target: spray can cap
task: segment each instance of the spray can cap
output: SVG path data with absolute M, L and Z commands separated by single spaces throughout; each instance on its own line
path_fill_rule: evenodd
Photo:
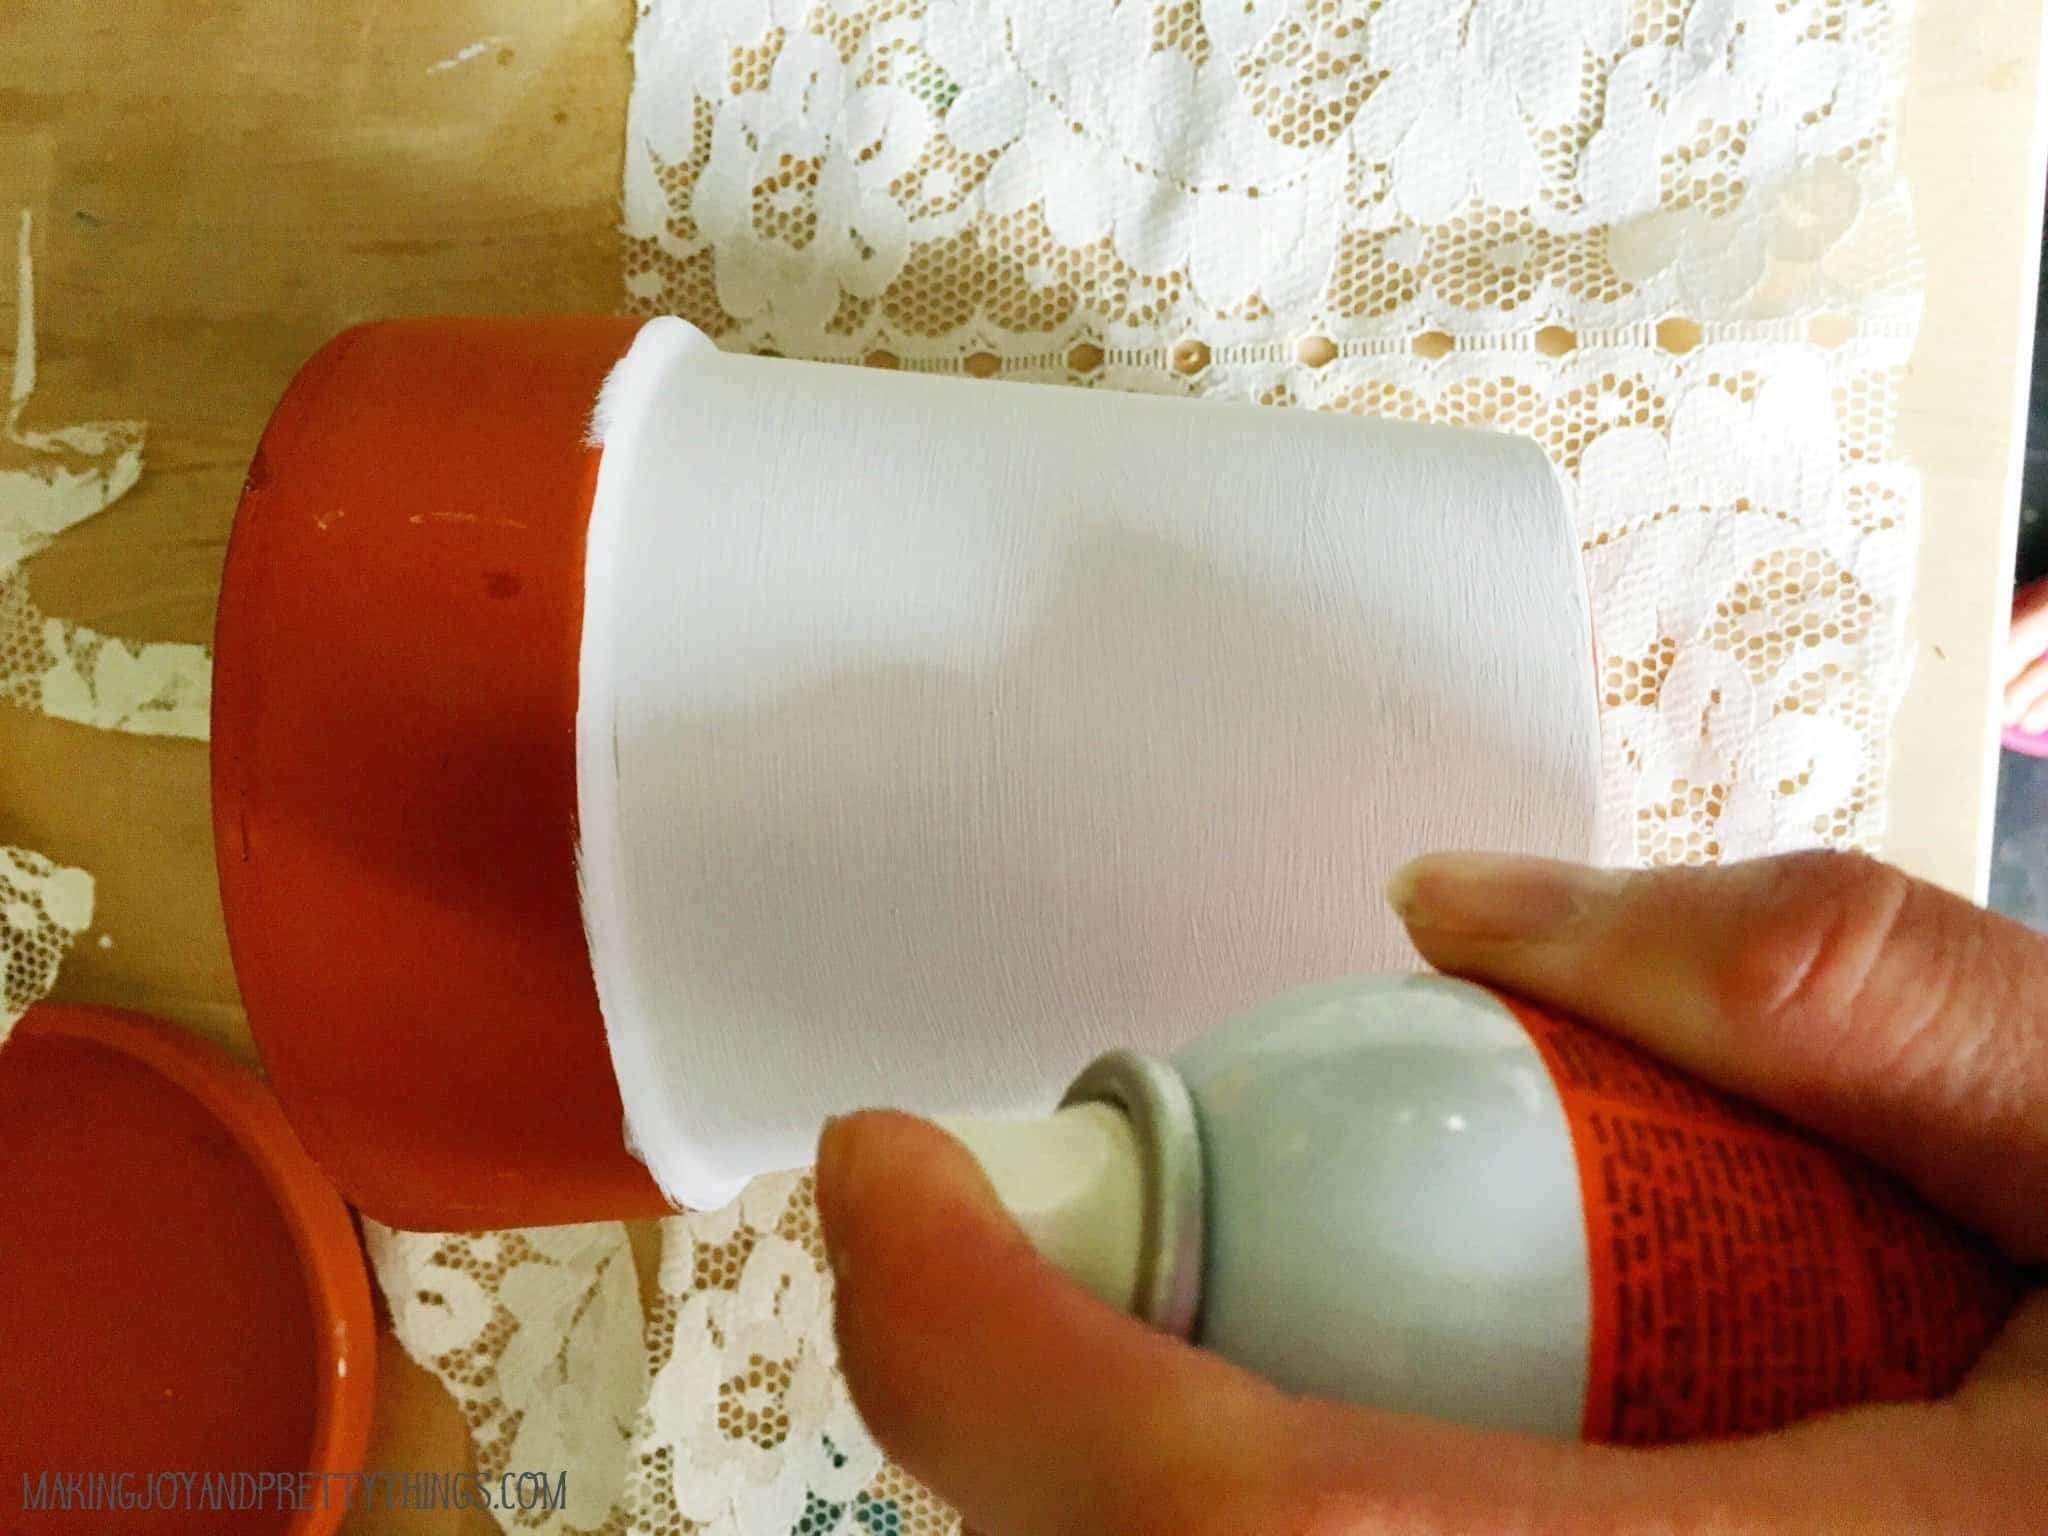
M 1200 1304 L 1204 1199 L 1199 1129 L 1193 1102 L 1179 1074 L 1167 1062 L 1129 1052 L 1114 1052 L 1097 1059 L 1076 1078 L 1055 1115 L 1034 1121 L 940 1121 L 976 1157 L 999 1197 L 1043 1257 L 1100 1298 L 1178 1336 L 1192 1337 Z

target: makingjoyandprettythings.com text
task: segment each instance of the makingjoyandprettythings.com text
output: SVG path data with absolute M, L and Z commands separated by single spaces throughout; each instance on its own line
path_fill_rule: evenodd
M 21 1473 L 20 1507 L 23 1512 L 87 1512 L 102 1511 L 293 1512 L 316 1509 L 385 1512 L 473 1507 L 489 1511 L 554 1511 L 567 1506 L 567 1472 L 507 1472 L 494 1479 L 463 1472 L 163 1471 L 46 1471 Z

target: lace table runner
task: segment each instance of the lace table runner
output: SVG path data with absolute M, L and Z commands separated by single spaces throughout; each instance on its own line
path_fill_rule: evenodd
M 1919 316 L 1918 268 L 1893 129 L 1909 15 L 1899 0 L 1078 0 L 640 0 L 626 150 L 626 292 L 632 310 L 680 313 L 732 348 L 984 378 L 1030 379 L 1491 426 L 1533 435 L 1563 469 L 1586 553 L 1602 661 L 1608 858 L 1633 863 L 1705 862 L 1823 844 L 1874 847 L 1882 830 L 1886 738 L 1909 666 L 1904 627 L 1918 523 L 1918 479 L 1892 447 L 1896 390 Z M 470 1236 L 369 1233 L 400 1340 L 463 1404 L 483 1470 L 570 1467 L 571 1509 L 516 1518 L 518 1529 L 878 1536 L 954 1529 L 948 1511 L 877 1454 L 835 1370 L 825 1269 L 804 1177 L 761 1182 L 732 1210 L 663 1223 L 659 1285 L 644 1308 L 625 1229 L 615 1224 Z M 0 853 L 9 1016 L 45 987 L 91 888 L 22 850 Z M 0 657 L 11 694 L 58 666 L 63 635 L 16 599 L 0 612 Z M 127 667 L 70 645 L 71 671 Z M 183 714 L 201 685 L 182 683 L 156 707 Z M 0 579 L 21 557 L 0 531 Z

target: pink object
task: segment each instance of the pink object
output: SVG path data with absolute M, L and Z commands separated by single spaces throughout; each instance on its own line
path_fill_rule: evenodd
M 2030 756 L 2048 758 L 2048 731 L 2030 730 L 2015 724 L 2002 727 L 2001 741 L 2005 749 Z M 2042 589 L 2048 588 L 2048 577 L 2028 585 L 2016 593 L 2013 606 L 2015 614 L 2039 600 L 2048 600 Z

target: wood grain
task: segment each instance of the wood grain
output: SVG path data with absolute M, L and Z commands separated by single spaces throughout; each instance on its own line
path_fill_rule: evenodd
M 1926 302 L 1921 332 L 1900 399 L 1899 444 L 1923 476 L 1923 537 L 1910 630 L 1918 648 L 1915 671 L 1894 732 L 1886 855 L 1905 867 L 1982 902 L 1987 891 L 1997 768 L 1996 660 L 2002 653 L 2008 620 L 2044 197 L 2044 138 L 2040 81 L 2044 18 L 2038 3 L 1939 7 L 1916 32 L 1901 127 L 1903 163 L 1912 185 L 1926 265 Z
M 270 409 L 301 362 L 340 328 L 371 317 L 427 313 L 612 312 L 621 296 L 616 233 L 632 7 L 628 0 L 568 0 L 543 7 L 481 0 L 332 0 L 302 7 L 249 0 L 137 0 L 114 7 L 17 0 L 0 9 L 0 224 L 11 239 L 18 207 L 34 212 L 41 379 L 28 421 L 37 426 L 116 416 L 150 423 L 144 479 L 134 492 L 36 558 L 30 576 L 42 609 L 128 638 L 205 641 L 210 635 L 221 555 L 245 469 Z M 60 995 L 156 1012 L 247 1053 L 213 875 L 205 744 L 107 734 L 0 706 L 0 838 L 92 870 L 99 884 L 95 930 L 66 960 Z M 462 1471 L 471 1465 L 466 1426 L 449 1396 L 385 1335 L 379 1341 L 380 1388 L 369 1467 L 390 1471 Z M 345 1528 L 357 1534 L 493 1532 L 485 1511 L 360 1511 Z M 14 334 L 12 281 L 0 286 L 0 336 Z M 472 58 L 446 64 L 481 38 L 491 41 Z

